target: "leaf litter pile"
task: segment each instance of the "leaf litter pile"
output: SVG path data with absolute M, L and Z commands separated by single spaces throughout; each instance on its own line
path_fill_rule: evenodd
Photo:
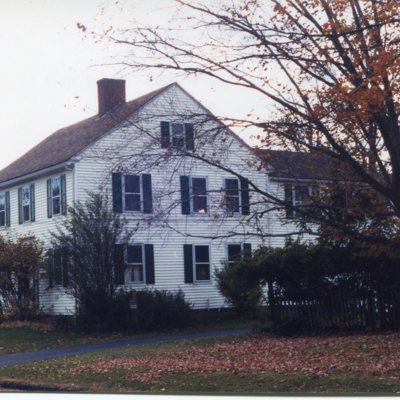
M 156 382 L 165 374 L 178 373 L 211 373 L 216 372 L 239 373 L 265 372 L 288 373 L 303 373 L 316 376 L 327 376 L 334 373 L 348 373 L 371 374 L 377 377 L 390 375 L 394 379 L 400 376 L 400 334 L 389 334 L 298 338 L 282 338 L 254 335 L 228 342 L 204 343 L 184 346 L 177 344 L 165 350 L 158 349 L 149 354 L 117 358 L 103 357 L 97 358 L 88 364 L 78 361 L 69 362 L 68 367 L 63 370 L 63 374 L 76 375 L 84 373 L 107 374 L 115 372 L 126 379 L 144 382 Z

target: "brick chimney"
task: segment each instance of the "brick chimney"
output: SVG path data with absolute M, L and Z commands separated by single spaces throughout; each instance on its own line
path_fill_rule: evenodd
M 98 115 L 100 116 L 104 114 L 118 105 L 126 103 L 125 84 L 125 80 L 104 78 L 97 81 L 98 89 Z

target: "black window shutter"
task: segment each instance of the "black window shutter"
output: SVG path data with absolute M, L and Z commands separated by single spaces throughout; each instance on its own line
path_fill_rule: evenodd
M 31 219 L 30 219 L 33 223 L 35 220 L 35 188 L 34 184 L 31 184 L 30 187 L 30 207 Z
M 182 214 L 186 215 L 190 215 L 190 194 L 189 181 L 189 177 L 187 176 L 180 176 L 181 194 L 181 200 Z
M 143 212 L 148 214 L 153 212 L 152 201 L 152 186 L 151 175 L 149 174 L 143 174 L 142 176 L 143 204 Z
M 162 148 L 166 148 L 170 147 L 170 131 L 169 122 L 163 121 L 161 121 L 161 146 Z
M 251 244 L 249 243 L 244 243 L 243 246 L 243 258 L 246 259 L 250 259 L 251 257 Z
M 18 216 L 19 224 L 21 224 L 23 223 L 22 214 L 22 188 L 18 188 Z
M 286 218 L 293 218 L 294 214 L 293 203 L 293 188 L 292 184 L 285 184 L 284 187 L 284 191 L 286 207 Z
M 52 249 L 50 249 L 48 255 L 47 259 L 48 263 L 48 272 L 49 284 L 49 288 L 52 288 L 54 285 L 54 250 Z
M 151 244 L 145 244 L 144 249 L 145 247 L 145 260 L 146 266 L 145 264 L 146 272 L 145 270 L 146 283 L 149 284 L 154 284 L 155 282 L 155 275 L 154 254 L 154 246 Z
M 47 208 L 48 218 L 51 218 L 52 216 L 52 191 L 51 182 L 51 178 L 50 178 L 48 179 L 47 180 Z
M 114 249 L 114 281 L 116 285 L 123 285 L 125 282 L 125 268 L 124 247 L 126 247 L 122 244 L 115 244 Z
M 113 204 L 113 208 L 114 212 L 118 213 L 122 213 L 122 174 L 118 173 L 113 173 L 112 176 L 112 182 Z
M 6 211 L 5 218 L 5 222 L 8 227 L 11 225 L 10 220 L 10 195 L 9 191 L 6 191 L 5 194 L 5 213 Z
M 249 183 L 247 179 L 243 178 L 240 179 L 241 189 L 241 203 L 242 215 L 249 215 L 250 213 L 249 191 Z
M 193 124 L 187 123 L 189 124 L 185 124 L 185 136 L 186 150 L 194 150 L 194 129 Z
M 184 279 L 185 283 L 193 283 L 193 248 L 191 244 L 185 244 L 183 245 L 184 255 Z
M 61 213 L 62 215 L 66 215 L 67 211 L 67 207 L 66 190 L 66 176 L 67 175 L 63 174 L 60 176 L 61 190 Z

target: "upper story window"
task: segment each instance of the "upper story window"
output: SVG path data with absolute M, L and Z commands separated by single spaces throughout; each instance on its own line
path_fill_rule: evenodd
M 10 202 L 9 193 L 8 191 L 6 192 L 0 193 L 0 227 L 10 226 Z
M 287 205 L 286 208 L 286 218 L 295 218 L 296 214 L 295 208 L 304 205 L 309 202 L 312 194 L 312 188 L 310 185 L 302 184 L 285 184 L 285 201 Z
M 239 184 L 239 180 L 235 178 L 225 179 L 225 210 L 228 215 L 232 215 L 236 213 L 240 212 L 240 205 Z
M 135 212 L 152 213 L 152 191 L 151 174 L 146 174 L 138 175 L 128 174 L 112 173 L 113 208 L 116 213 L 128 212 Z
M 181 197 L 182 213 L 187 215 L 192 214 L 206 214 L 208 211 L 207 186 L 207 179 L 204 177 L 198 177 L 180 176 L 181 190 Z
M 67 210 L 66 199 L 66 178 L 65 173 L 61 175 L 52 177 L 47 180 L 47 202 L 48 218 L 57 215 L 65 215 Z
M 124 195 L 123 199 L 124 201 L 124 211 L 142 211 L 142 204 L 143 206 L 142 197 L 143 195 L 142 190 L 142 186 L 140 182 L 140 175 L 124 175 L 124 182 L 123 186 L 124 190 L 123 189 Z
M 227 216 L 232 216 L 241 212 L 243 216 L 244 215 L 250 215 L 250 209 L 249 186 L 247 179 L 229 178 L 224 179 L 224 187 L 225 195 L 224 202 L 225 212 Z
M 34 183 L 30 185 L 23 186 L 18 189 L 18 206 L 19 224 L 31 221 L 31 222 L 35 221 L 35 188 Z
M 174 148 L 182 150 L 187 150 L 194 151 L 194 133 L 193 124 L 187 123 L 178 123 L 165 121 L 161 121 L 161 148 Z

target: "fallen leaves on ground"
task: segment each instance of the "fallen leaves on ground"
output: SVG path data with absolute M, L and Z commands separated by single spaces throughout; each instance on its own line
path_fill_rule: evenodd
M 351 373 L 372 374 L 378 377 L 389 372 L 395 376 L 400 370 L 400 334 L 381 334 L 379 335 L 365 335 L 299 338 L 278 338 L 259 335 L 238 339 L 229 343 L 220 342 L 209 344 L 201 344 L 182 347 L 178 344 L 168 351 L 162 350 L 143 356 L 133 356 L 117 358 L 100 358 L 89 364 L 75 362 L 64 372 L 70 375 L 86 373 L 108 374 L 118 371 L 124 378 L 144 382 L 155 382 L 164 374 L 177 373 L 208 373 L 219 372 L 240 373 L 263 372 L 294 373 L 303 373 L 318 376 L 325 376 L 331 373 Z

